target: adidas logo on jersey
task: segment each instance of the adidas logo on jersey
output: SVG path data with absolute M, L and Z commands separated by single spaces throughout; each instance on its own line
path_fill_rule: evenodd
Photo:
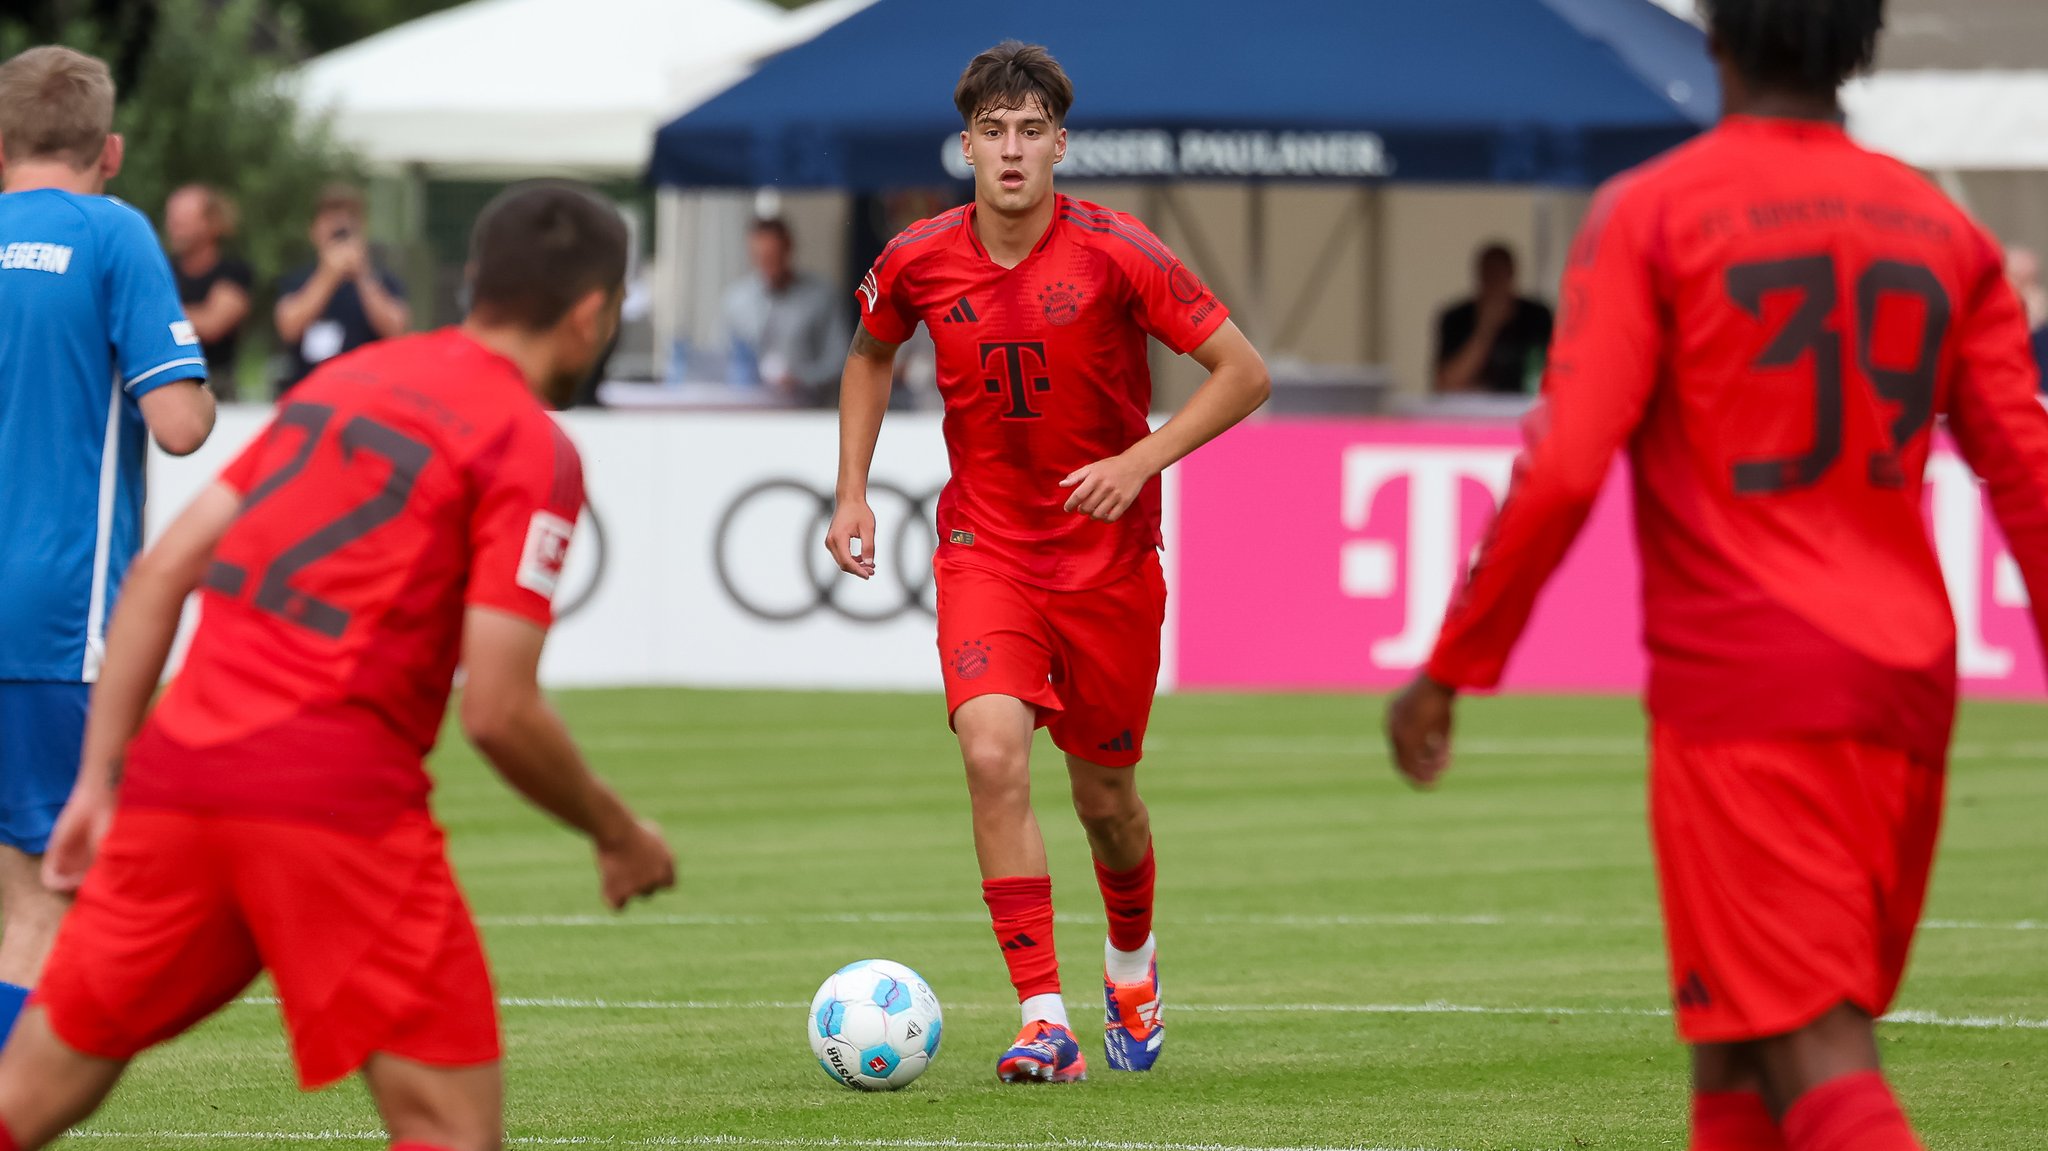
M 978 323 L 978 317 L 967 299 L 963 296 L 943 318 L 944 323 Z
M 1134 750 L 1134 739 L 1131 731 L 1126 729 L 1113 739 L 1098 745 L 1098 751 L 1125 752 Z

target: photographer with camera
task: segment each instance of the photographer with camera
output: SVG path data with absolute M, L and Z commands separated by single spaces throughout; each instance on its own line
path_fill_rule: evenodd
M 403 284 L 395 275 L 375 264 L 367 244 L 364 197 L 356 188 L 337 185 L 325 190 L 318 201 L 310 234 L 318 260 L 280 279 L 274 321 L 287 366 L 277 388 L 280 399 L 318 364 L 367 344 L 404 333 L 410 318 Z

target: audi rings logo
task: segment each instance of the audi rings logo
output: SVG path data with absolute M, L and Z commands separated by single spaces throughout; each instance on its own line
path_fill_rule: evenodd
M 775 623 L 796 622 L 823 611 L 856 623 L 882 624 L 912 613 L 935 614 L 931 558 L 936 547 L 935 490 L 919 494 L 891 483 L 871 483 L 868 498 L 877 520 L 877 572 L 872 580 L 862 581 L 838 570 L 823 545 L 835 506 L 832 493 L 800 480 L 780 478 L 761 482 L 741 491 L 719 517 L 715 530 L 713 563 L 720 585 L 734 604 L 756 618 Z

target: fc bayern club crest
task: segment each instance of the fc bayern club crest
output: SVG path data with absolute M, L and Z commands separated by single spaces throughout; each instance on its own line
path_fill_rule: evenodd
M 1085 295 L 1073 286 L 1063 282 L 1056 282 L 1041 290 L 1038 297 L 1043 306 L 1046 321 L 1055 326 L 1065 326 L 1078 318 Z
M 982 640 L 971 640 L 955 648 L 952 659 L 952 669 L 960 680 L 976 680 L 989 670 L 991 651 Z

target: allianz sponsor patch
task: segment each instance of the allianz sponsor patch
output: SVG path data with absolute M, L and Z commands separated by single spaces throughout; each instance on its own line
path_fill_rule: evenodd
M 180 346 L 191 346 L 199 344 L 200 340 L 192 323 L 188 320 L 180 320 L 171 323 L 168 328 L 174 343 Z
M 574 528 L 574 523 L 552 512 L 540 510 L 533 513 L 523 548 L 516 579 L 517 585 L 551 601 L 557 592 Z

